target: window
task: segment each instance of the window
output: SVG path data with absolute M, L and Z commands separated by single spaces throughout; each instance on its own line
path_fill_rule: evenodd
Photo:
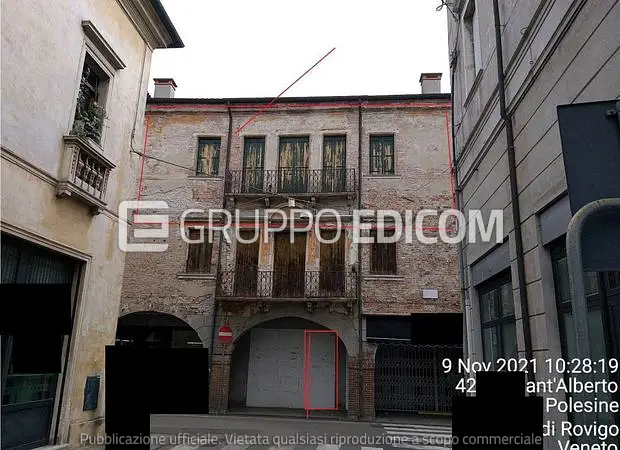
M 371 257 L 370 270 L 370 274 L 387 275 L 393 275 L 397 274 L 396 254 L 396 242 L 377 242 L 378 231 L 374 229 L 369 232 L 374 241 L 371 245 L 371 250 L 370 259 Z M 389 237 L 394 235 L 394 230 L 383 230 L 384 237 Z
M 466 46 L 465 51 L 466 71 L 469 72 L 472 81 L 472 83 L 478 72 L 482 67 L 480 41 L 480 34 L 478 16 L 476 9 L 475 0 L 470 0 L 466 8 L 464 16 L 464 43 Z
M 205 235 L 203 242 L 188 244 L 188 252 L 186 266 L 186 273 L 210 273 L 211 269 L 212 243 L 208 241 L 207 232 L 205 229 Z M 200 239 L 200 229 L 188 229 L 188 238 L 191 240 L 196 240 Z
M 395 173 L 394 166 L 394 135 L 374 135 L 370 137 L 370 175 L 389 175 Z
M 256 137 L 254 138 L 244 138 L 244 145 L 243 166 L 242 179 L 242 193 L 259 193 L 263 191 L 264 175 L 264 171 L 265 137 Z
M 585 277 L 585 286 L 588 309 L 588 320 L 591 356 L 592 361 L 615 356 L 608 354 L 607 344 L 609 340 L 604 323 L 608 320 L 605 305 L 613 301 L 613 289 L 615 278 L 620 278 L 618 273 L 611 272 L 599 274 L 595 272 L 586 272 Z M 567 360 L 577 357 L 575 333 L 570 292 L 565 238 L 560 238 L 559 240 L 551 244 L 550 251 L 552 262 L 555 293 L 557 306 L 562 356 Z M 613 413 L 595 413 L 594 419 L 599 423 L 614 424 Z M 594 381 L 609 380 L 606 374 L 599 371 L 592 375 Z M 608 402 L 613 400 L 610 393 L 597 393 L 599 400 Z M 569 420 L 574 420 L 573 414 L 569 412 Z
M 75 114 L 72 129 L 72 134 L 82 137 L 91 139 L 97 143 L 101 143 L 104 121 L 106 119 L 105 102 L 109 77 L 106 73 L 87 52 L 82 72 L 81 79 L 77 98 Z
M 308 174 L 310 146 L 309 147 L 310 139 L 308 135 L 301 137 L 281 137 L 279 141 L 278 170 L 278 192 L 285 193 L 306 193 L 308 190 Z
M 498 276 L 478 288 L 480 311 L 484 361 L 491 363 L 494 369 L 498 358 L 514 358 L 518 356 L 517 347 L 516 328 L 514 302 L 514 298 L 510 276 L 508 274 Z
M 219 163 L 221 139 L 219 138 L 200 138 L 198 146 L 196 176 L 216 176 L 219 172 Z

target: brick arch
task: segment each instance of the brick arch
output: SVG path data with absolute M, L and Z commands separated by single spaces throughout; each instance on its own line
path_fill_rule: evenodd
M 248 355 L 250 351 L 250 331 L 258 327 L 272 323 L 275 328 L 280 328 L 281 321 L 293 320 L 307 322 L 287 323 L 292 328 L 296 328 L 300 333 L 303 329 L 332 330 L 338 331 L 338 349 L 339 393 L 339 405 L 347 411 L 355 410 L 357 409 L 348 398 L 351 380 L 348 375 L 352 359 L 349 354 L 350 348 L 341 335 L 347 331 L 335 326 L 337 322 L 334 319 L 334 326 L 327 321 L 319 319 L 313 314 L 288 313 L 284 312 L 249 317 L 242 327 L 237 326 L 235 331 L 234 321 L 230 324 L 235 335 L 233 342 L 225 347 L 227 352 L 219 356 L 217 376 L 220 386 L 217 393 L 214 393 L 214 400 L 222 411 L 237 407 L 243 407 L 243 395 L 238 395 L 243 391 L 247 392 L 247 379 L 249 367 L 243 355 Z
M 207 347 L 209 341 L 206 339 L 211 337 L 207 337 L 203 327 L 197 326 L 195 316 L 190 316 L 183 314 L 179 314 L 169 308 L 149 308 L 149 309 L 137 307 L 127 307 L 120 311 L 117 321 L 117 333 L 118 331 L 118 325 L 126 318 L 132 315 L 145 314 L 155 314 L 169 317 L 177 320 L 183 323 L 195 333 L 202 343 L 203 347 Z
M 345 348 L 348 356 L 357 356 L 358 352 L 358 343 L 354 333 L 349 330 L 342 329 L 342 322 L 339 317 L 332 314 L 326 316 L 329 320 L 318 318 L 317 314 L 296 312 L 295 314 L 285 311 L 278 311 L 259 314 L 244 318 L 246 323 L 240 328 L 238 324 L 240 317 L 234 317 L 238 320 L 231 321 L 230 325 L 233 329 L 234 340 L 230 345 L 222 346 L 218 342 L 216 345 L 222 353 L 230 357 L 241 338 L 251 331 L 250 330 L 258 325 L 275 320 L 290 318 L 301 319 L 306 320 L 315 324 L 322 329 L 330 329 L 338 331 L 339 337 Z
M 153 304 L 144 305 L 131 302 L 121 304 L 121 309 L 119 313 L 119 319 L 130 314 L 144 312 L 152 312 L 170 315 L 185 322 L 189 324 L 186 315 L 181 312 L 172 309 L 169 304 L 161 303 L 154 306 Z

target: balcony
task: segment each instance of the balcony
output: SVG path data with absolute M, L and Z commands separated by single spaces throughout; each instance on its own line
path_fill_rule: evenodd
M 92 140 L 76 136 L 66 136 L 63 138 L 64 144 L 60 178 L 56 188 L 56 195 L 60 197 L 69 197 L 77 199 L 87 205 L 90 209 L 92 214 L 97 214 L 107 206 L 106 193 L 110 172 L 116 166 L 102 155 L 102 150 Z
M 226 271 L 222 272 L 217 294 L 217 298 L 240 301 L 284 301 L 289 302 L 306 301 L 350 302 L 357 297 L 357 277 L 355 273 L 343 271 L 307 271 L 287 268 L 265 271 L 254 268 L 246 268 L 242 271 Z
M 272 170 L 254 169 L 230 170 L 226 172 L 225 188 L 227 194 L 233 195 L 252 196 L 279 195 L 294 194 L 300 196 L 333 195 L 353 195 L 357 189 L 357 182 L 355 169 L 337 168 L 335 169 L 282 169 Z

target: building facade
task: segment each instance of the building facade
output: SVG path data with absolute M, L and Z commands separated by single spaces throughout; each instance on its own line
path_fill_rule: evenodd
M 620 91 L 620 37 L 617 25 L 620 15 L 620 5 L 614 1 L 560 1 L 496 2 L 489 0 L 456 0 L 451 3 L 448 14 L 452 75 L 456 180 L 459 206 L 464 210 L 481 209 L 487 215 L 493 210 L 503 210 L 504 242 L 498 246 L 495 242 L 468 243 L 461 247 L 467 326 L 467 356 L 473 359 L 492 361 L 499 357 L 536 358 L 540 370 L 532 380 L 545 380 L 558 375 L 557 371 L 547 371 L 545 361 L 576 356 L 566 251 L 566 232 L 571 215 L 571 196 L 566 177 L 562 133 L 557 106 L 617 101 Z M 592 355 L 593 359 L 618 357 L 617 306 L 620 296 L 620 274 L 616 272 L 588 273 L 587 281 Z M 587 419 L 609 424 L 618 419 L 609 414 Z M 550 420 L 572 419 L 553 410 L 544 416 Z M 545 440 L 546 448 L 555 448 L 557 436 Z M 610 400 L 609 394 L 601 393 L 597 397 Z M 592 157 L 598 156 L 594 147 Z
M 393 243 L 357 244 L 354 237 L 361 226 L 370 235 L 378 233 L 372 219 L 360 226 L 354 220 L 354 210 L 393 210 L 404 215 L 405 210 L 451 209 L 449 142 L 449 94 L 439 94 L 439 74 L 424 78 L 433 93 L 389 96 L 283 98 L 265 110 L 271 99 L 174 99 L 174 80 L 159 79 L 146 113 L 148 127 L 143 178 L 139 185 L 141 202 L 166 201 L 170 223 L 166 252 L 128 253 L 118 331 L 118 345 L 206 346 L 211 349 L 210 409 L 219 413 L 245 408 L 325 409 L 365 418 L 376 416 L 376 355 L 381 343 L 409 342 L 411 313 L 437 315 L 460 312 L 456 250 L 455 245 L 408 243 L 402 238 Z M 390 368 L 395 354 L 405 358 L 400 347 L 383 358 L 381 389 L 394 391 L 400 375 Z M 412 393 L 384 392 L 391 409 L 413 410 L 426 408 L 412 405 Z M 233 335 L 233 342 L 225 345 L 218 337 L 221 330 Z M 150 210 L 146 202 L 138 209 L 145 214 Z M 222 230 L 229 217 L 234 226 Z M 183 232 L 196 243 L 184 242 Z M 437 406 L 431 397 L 429 411 Z
M 152 50 L 184 46 L 158 0 L 80 1 L 65 0 L 56 2 L 2 1 L 2 283 L 72 284 L 72 334 L 64 337 L 56 358 L 62 361 L 62 373 L 27 374 L 13 373 L 13 361 L 24 356 L 19 336 L 2 336 L 2 448 L 26 449 L 52 444 L 80 445 L 80 435 L 104 435 L 104 348 L 114 343 L 123 274 L 124 254 L 118 247 L 118 204 L 134 191 L 139 158 L 130 152 L 143 138 L 143 118 Z M 26 356 L 33 360 L 48 351 L 47 344 L 53 337 L 41 336 L 39 348 Z M 95 405 L 84 405 L 86 381 L 95 387 Z

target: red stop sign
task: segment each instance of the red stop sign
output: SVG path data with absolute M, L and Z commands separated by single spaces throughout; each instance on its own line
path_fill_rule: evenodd
M 223 325 L 225 326 L 220 327 L 218 334 L 219 341 L 223 344 L 228 344 L 232 342 L 233 338 L 233 333 L 231 327 L 227 325 Z

